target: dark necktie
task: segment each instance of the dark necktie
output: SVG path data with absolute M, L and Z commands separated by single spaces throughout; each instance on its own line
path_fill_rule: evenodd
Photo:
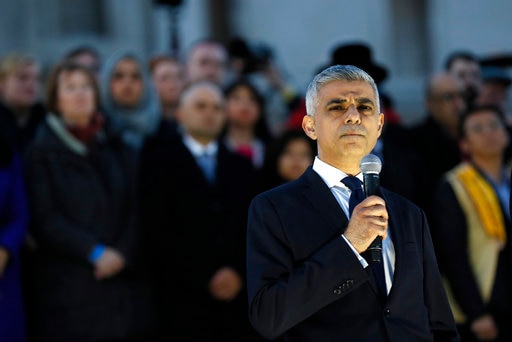
M 347 176 L 340 181 L 345 185 L 351 190 L 351 194 L 349 200 L 349 215 L 351 216 L 354 208 L 357 204 L 364 200 L 365 197 L 364 192 L 362 187 L 362 183 L 357 177 L 353 176 Z
M 351 190 L 351 194 L 349 200 L 349 214 L 351 217 L 354 207 L 363 200 L 364 200 L 365 196 L 362 185 L 362 183 L 357 177 L 353 176 L 347 176 L 340 181 L 345 185 Z M 372 272 L 377 286 L 379 291 L 382 298 L 385 298 L 387 294 L 383 264 L 382 262 L 376 262 L 371 260 L 369 253 L 366 251 L 361 254 L 366 260 L 370 266 Z

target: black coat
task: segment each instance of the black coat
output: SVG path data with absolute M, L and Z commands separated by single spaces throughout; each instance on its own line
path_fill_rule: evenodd
M 89 146 L 88 154 L 81 155 L 71 150 L 46 122 L 39 132 L 27 154 L 27 186 L 33 218 L 31 231 L 37 243 L 33 279 L 36 335 L 40 341 L 96 341 L 102 338 L 123 338 L 135 335 L 143 330 L 148 316 L 145 307 L 137 305 L 146 301 L 146 293 L 135 268 L 137 223 L 134 192 L 133 153 L 117 139 L 103 134 Z M 98 243 L 116 248 L 126 258 L 127 266 L 121 273 L 105 280 L 97 281 L 93 275 L 93 267 L 88 258 L 93 246 Z
M 140 154 L 140 200 L 142 212 L 141 219 L 143 230 L 147 233 L 145 241 L 149 265 L 154 272 L 157 304 L 162 327 L 159 335 L 166 341 L 175 336 L 186 336 L 187 340 L 210 341 L 248 341 L 251 335 L 247 315 L 247 297 L 245 289 L 234 301 L 227 303 L 215 300 L 208 291 L 208 283 L 215 272 L 222 267 L 231 266 L 245 279 L 245 239 L 248 205 L 255 192 L 255 172 L 249 159 L 229 151 L 220 141 L 217 157 L 216 183 L 210 186 L 191 153 L 183 143 L 180 135 L 175 135 L 173 139 L 154 140 L 147 142 Z
M 140 154 L 140 200 L 142 211 L 142 226 L 147 235 L 145 241 L 149 265 L 154 272 L 159 317 L 162 324 L 160 334 L 165 342 L 175 336 L 187 336 L 186 340 L 221 341 L 247 341 L 249 327 L 247 313 L 247 300 L 244 281 L 244 290 L 233 302 L 225 303 L 214 299 L 208 291 L 208 283 L 215 272 L 222 267 L 231 266 L 245 279 L 245 240 L 248 204 L 255 192 L 255 172 L 249 160 L 230 151 L 220 142 L 217 157 L 217 179 L 215 185 L 210 185 L 187 147 L 183 144 L 181 136 L 176 135 L 174 139 L 153 140 L 145 145 Z
M 22 127 L 16 120 L 15 114 L 4 103 L 0 102 L 0 130 L 10 144 L 14 147 L 23 155 L 34 138 L 39 127 L 42 123 L 46 114 L 46 110 L 42 104 L 38 103 L 35 104 L 28 109 L 28 120 Z
M 260 194 L 253 201 L 249 209 L 248 235 L 247 240 L 249 315 L 255 327 L 268 338 L 274 338 L 283 334 L 287 341 L 458 341 L 458 336 L 437 265 L 426 218 L 422 210 L 401 196 L 382 188 L 381 196 L 385 200 L 389 216 L 389 231 L 392 237 L 396 256 L 395 269 L 391 290 L 385 301 L 381 302 L 375 283 L 362 266 L 350 246 L 341 236 L 349 221 L 331 191 L 316 172 L 310 167 L 299 179 Z
M 405 197 L 425 210 L 428 206 L 427 199 L 430 189 L 426 179 L 428 179 L 427 170 L 421 159 L 412 151 L 406 147 L 393 142 L 384 140 L 383 151 L 383 164 L 380 176 L 380 184 L 384 187 L 389 189 Z
M 429 115 L 420 123 L 408 129 L 408 145 L 418 156 L 421 160 L 425 168 L 426 174 L 426 187 L 427 191 L 424 202 L 427 205 L 423 208 L 429 217 L 430 214 L 433 192 L 436 187 L 442 178 L 443 174 L 458 164 L 462 159 L 462 155 L 459 146 L 458 140 L 451 137 L 445 129 Z

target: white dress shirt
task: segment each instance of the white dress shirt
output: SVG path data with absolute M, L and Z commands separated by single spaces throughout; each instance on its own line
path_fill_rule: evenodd
M 321 160 L 316 156 L 313 165 L 313 170 L 319 174 L 319 175 L 329 188 L 347 217 L 350 218 L 349 213 L 349 199 L 352 191 L 340 181 L 348 175 L 345 173 L 326 163 Z M 388 234 L 386 239 L 384 239 L 382 243 L 384 268 L 387 292 L 391 289 L 395 263 L 395 252 L 393 242 L 392 243 L 391 231 L 388 226 Z M 357 251 L 344 235 L 341 236 L 349 245 L 364 268 L 368 267 L 368 263 Z M 363 177 L 362 172 L 355 176 L 363 182 Z
M 192 136 L 188 135 L 184 135 L 183 141 L 186 146 L 190 151 L 195 158 L 197 163 L 201 168 L 206 179 L 211 183 L 215 183 L 216 173 L 217 158 L 218 144 L 216 140 L 212 141 L 206 145 L 204 145 L 195 140 Z
M 185 134 L 183 138 L 183 142 L 190 151 L 194 157 L 198 157 L 204 154 L 212 155 L 216 156 L 218 149 L 218 142 L 214 140 L 207 145 L 203 145 L 196 140 L 192 136 Z

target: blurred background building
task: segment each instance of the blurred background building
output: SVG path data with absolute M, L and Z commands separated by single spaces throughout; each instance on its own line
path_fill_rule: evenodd
M 424 83 L 428 74 L 443 67 L 444 60 L 449 53 L 457 49 L 471 50 L 482 58 L 512 53 L 512 22 L 510 18 L 512 2 L 504 0 L 336 0 L 71 0 L 0 0 L 0 55 L 13 51 L 29 52 L 36 56 L 46 65 L 50 65 L 75 46 L 86 44 L 95 45 L 104 57 L 120 48 L 134 49 L 147 57 L 154 53 L 174 50 L 182 55 L 190 43 L 205 36 L 214 37 L 226 42 L 235 35 L 269 46 L 272 55 L 290 79 L 303 89 L 314 73 L 328 61 L 331 48 L 345 41 L 362 40 L 372 47 L 375 60 L 387 68 L 390 74 L 383 87 L 393 96 L 398 111 L 406 124 L 414 122 L 422 115 L 422 103 Z

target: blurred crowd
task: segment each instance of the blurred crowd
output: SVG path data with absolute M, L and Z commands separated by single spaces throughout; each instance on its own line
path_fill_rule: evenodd
M 45 73 L 36 55 L 14 51 L 0 58 L 0 338 L 1 342 L 41 341 L 168 341 L 184 335 L 185 340 L 220 341 L 264 341 L 249 324 L 245 283 L 247 208 L 255 195 L 299 178 L 316 158 L 316 143 L 302 131 L 302 119 L 307 113 L 303 90 L 295 84 L 275 59 L 275 49 L 236 37 L 225 43 L 207 37 L 194 42 L 182 57 L 162 53 L 143 60 L 137 51 L 120 50 L 103 57 L 94 46 L 79 46 L 68 52 Z M 470 51 L 452 51 L 443 69 L 424 76 L 424 105 L 417 109 L 424 119 L 407 127 L 394 105 L 394 97 L 383 86 L 391 71 L 374 60 L 371 45 L 356 40 L 333 47 L 328 63 L 317 66 L 315 72 L 334 64 L 353 64 L 368 72 L 376 80 L 386 124 L 373 152 L 383 161 L 379 184 L 405 197 L 426 211 L 439 265 L 463 341 L 472 341 L 484 335 L 499 341 L 512 340 L 512 274 L 510 196 L 512 114 L 508 105 L 508 92 L 511 81 L 506 60 L 485 60 Z

